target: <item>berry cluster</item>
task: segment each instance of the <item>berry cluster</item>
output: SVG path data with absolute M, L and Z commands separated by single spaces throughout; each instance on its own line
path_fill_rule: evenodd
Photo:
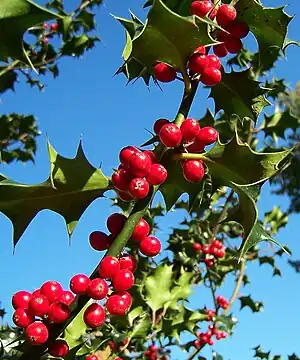
M 127 146 L 120 151 L 119 158 L 121 163 L 117 171 L 114 172 L 112 176 L 112 184 L 117 191 L 121 199 L 125 201 L 138 200 L 146 197 L 150 190 L 150 185 L 160 185 L 167 179 L 167 171 L 164 166 L 158 163 L 155 153 L 149 150 L 141 151 L 133 146 Z
M 165 354 L 161 354 L 161 349 L 157 348 L 157 346 L 153 344 L 148 347 L 148 348 L 144 353 L 144 357 L 149 360 L 167 360 L 168 358 Z
M 214 341 L 212 337 L 215 336 L 215 339 L 218 340 L 224 339 L 228 336 L 225 332 L 221 331 L 217 328 L 216 328 L 214 324 L 212 324 L 208 326 L 208 328 L 207 332 L 199 332 L 195 335 L 199 338 L 194 341 L 194 345 L 196 348 L 200 348 L 207 344 L 208 345 L 212 346 L 214 343 Z
M 228 53 L 237 54 L 243 47 L 241 39 L 247 36 L 249 32 L 249 28 L 246 22 L 236 21 L 237 13 L 235 7 L 229 4 L 215 5 L 209 0 L 204 0 L 200 1 L 196 0 L 191 3 L 190 10 L 190 14 L 203 18 L 207 16 L 212 20 L 216 19 L 217 24 L 225 30 L 215 32 L 216 40 L 220 43 L 212 46 L 215 55 L 207 55 L 207 47 L 200 46 L 194 50 L 187 63 L 187 67 L 190 71 L 190 76 L 200 75 L 200 80 L 204 85 L 213 86 L 219 83 L 222 78 L 222 66 L 219 57 L 225 57 Z M 159 62 L 154 65 L 154 75 L 157 80 L 163 82 L 170 82 L 176 79 L 176 69 L 166 63 Z
M 222 308 L 223 309 L 227 309 L 229 305 L 228 301 L 222 296 L 218 296 L 216 300 L 217 300 L 218 306 Z
M 213 144 L 218 139 L 218 132 L 213 128 L 209 126 L 201 128 L 198 121 L 191 118 L 187 118 L 182 123 L 180 127 L 166 119 L 158 119 L 154 125 L 154 131 L 159 137 L 161 143 L 167 147 L 172 148 L 178 147 L 180 145 L 184 145 L 184 151 L 194 153 L 199 153 L 204 150 L 205 146 Z M 183 175 L 187 181 L 194 182 L 200 181 L 203 178 L 205 171 L 203 164 L 201 160 L 187 160 L 182 162 Z
M 211 244 L 211 245 L 206 244 L 204 245 L 200 245 L 202 244 L 196 242 L 192 244 L 193 250 L 194 250 L 204 256 L 203 260 L 207 267 L 211 268 L 214 264 L 216 259 L 223 258 L 225 255 L 226 250 L 223 244 L 220 240 L 213 240 Z
M 153 257 L 159 254 L 161 249 L 161 245 L 160 240 L 153 236 L 149 236 L 150 230 L 150 226 L 145 219 L 141 218 L 135 227 L 131 235 L 131 242 L 137 245 L 139 249 L 142 254 L 149 257 Z M 113 213 L 107 220 L 107 227 L 111 234 L 109 236 L 103 232 L 99 231 L 95 231 L 90 234 L 90 243 L 93 249 L 100 251 L 108 249 L 115 238 L 122 230 L 127 219 L 125 215 L 117 213 Z M 122 261 L 125 262 L 124 258 Z

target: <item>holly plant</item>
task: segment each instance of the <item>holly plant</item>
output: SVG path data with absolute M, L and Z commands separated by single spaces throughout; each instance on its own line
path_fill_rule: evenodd
M 273 276 L 282 276 L 276 261 L 290 250 L 276 241 L 276 234 L 288 223 L 288 214 L 275 206 L 264 214 L 258 214 L 257 203 L 262 188 L 267 181 L 276 189 L 279 179 L 286 178 L 297 153 L 298 102 L 292 98 L 284 80 L 268 77 L 278 59 L 285 55 L 288 46 L 298 44 L 287 38 L 288 25 L 292 19 L 282 8 L 267 8 L 258 0 L 208 1 L 149 0 L 144 5 L 148 16 L 142 21 L 131 12 L 129 19 L 114 17 L 125 29 L 126 39 L 120 67 L 115 71 L 134 83 L 138 78 L 147 86 L 161 86 L 167 92 L 174 81 L 182 83 L 182 99 L 172 119 L 154 119 L 150 138 L 141 140 L 141 144 L 128 145 L 119 151 L 119 158 L 111 174 L 105 174 L 88 162 L 80 142 L 74 158 L 60 156 L 48 141 L 50 171 L 48 179 L 40 184 L 22 184 L 0 175 L 0 210 L 12 222 L 14 246 L 20 241 L 25 230 L 41 210 L 50 209 L 61 215 L 71 236 L 82 214 L 94 200 L 105 196 L 109 190 L 115 190 L 115 197 L 110 200 L 117 211 L 107 218 L 107 233 L 94 229 L 85 243 L 104 255 L 91 275 L 77 274 L 70 279 L 69 289 L 65 289 L 56 281 L 45 282 L 33 293 L 21 289 L 12 296 L 14 331 L 17 335 L 11 342 L 2 341 L 1 357 L 28 360 L 60 358 L 71 360 L 173 359 L 172 347 L 176 346 L 187 360 L 204 358 L 201 350 L 234 334 L 238 314 L 232 314 L 232 306 L 237 300 L 241 310 L 248 307 L 254 314 L 263 310 L 263 302 L 254 298 L 244 289 L 250 281 L 247 265 L 253 262 L 272 267 Z M 50 71 L 55 77 L 58 73 L 58 60 L 63 56 L 78 56 L 95 45 L 97 38 L 86 34 L 94 29 L 94 15 L 90 9 L 101 1 L 82 1 L 77 9 L 67 14 L 60 0 L 52 1 L 44 8 L 30 0 L 1 1 L 0 20 L 6 35 L 0 35 L 1 85 L 2 92 L 13 87 L 16 80 L 23 75 L 29 84 L 41 86 L 39 81 L 32 77 Z M 0 143 L 4 150 L 2 155 L 8 163 L 12 156 L 6 150 L 12 140 L 22 142 L 31 155 L 36 151 L 33 139 L 37 131 L 32 117 L 11 115 L 1 117 L 2 124 L 17 123 L 18 128 L 29 122 L 32 130 L 24 137 L 12 126 Z M 189 118 L 189 112 L 200 87 L 208 88 L 214 104 L 202 118 Z M 164 249 L 158 237 L 160 218 L 180 209 L 185 215 L 180 224 L 174 224 Z M 198 302 L 198 308 L 192 309 L 188 304 L 194 286 L 207 288 L 213 298 L 210 304 Z M 222 287 L 227 276 L 235 276 L 236 282 L 230 298 L 223 297 Z M 256 347 L 254 357 L 273 360 L 282 358 Z M 249 52 L 244 39 L 251 33 L 258 43 L 256 52 Z M 295 135 L 292 143 L 286 136 L 286 128 Z M 221 360 L 223 356 L 212 351 L 212 359 Z M 61 41 L 60 46 L 52 45 L 54 37 Z M 25 155 L 18 150 L 15 155 L 22 160 Z M 28 42 L 27 34 L 34 35 L 34 42 Z M 158 202 L 157 194 L 162 195 L 163 203 Z M 294 353 L 288 359 L 299 359 Z M 190 333 L 189 341 L 184 335 Z

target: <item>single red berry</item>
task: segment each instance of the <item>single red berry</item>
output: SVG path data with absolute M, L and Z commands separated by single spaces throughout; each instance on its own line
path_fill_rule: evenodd
M 204 71 L 208 66 L 208 62 L 207 55 L 203 55 L 198 53 L 194 53 L 190 58 L 188 63 L 188 67 L 193 73 L 197 73 L 202 74 Z
M 233 37 L 229 37 L 225 42 L 225 46 L 228 52 L 233 54 L 237 54 L 242 49 L 243 45 L 241 40 L 232 36 Z
M 69 347 L 66 341 L 62 340 L 57 340 L 49 346 L 48 351 L 49 354 L 54 357 L 65 357 L 69 352 Z
M 163 118 L 156 120 L 153 127 L 155 134 L 157 134 L 158 135 L 160 131 L 163 126 L 170 123 L 171 122 L 167 119 Z
M 227 336 L 228 335 L 224 332 L 221 332 L 220 334 L 222 339 L 225 339 Z
M 160 131 L 159 136 L 161 142 L 167 147 L 172 147 L 170 148 L 177 147 L 181 142 L 182 138 L 182 134 L 180 128 L 175 124 L 171 123 L 163 126 Z
M 42 295 L 32 296 L 31 298 L 28 305 L 28 309 L 31 313 L 32 315 L 39 316 L 43 316 L 48 313 L 49 307 L 50 305 L 49 301 L 47 297 L 41 294 Z
M 168 174 L 166 168 L 162 165 L 158 163 L 151 165 L 150 171 L 146 178 L 148 182 L 152 185 L 159 185 L 165 182 Z
M 207 245 L 203 245 L 202 250 L 204 253 L 205 254 L 210 254 L 210 246 L 206 244 Z
M 204 150 L 205 145 L 196 139 L 195 140 L 191 145 L 190 145 L 185 149 L 190 153 L 199 153 Z
M 51 23 L 50 29 L 53 31 L 57 31 L 58 27 L 58 23 L 53 23 L 52 25 Z
M 89 305 L 87 309 L 85 310 L 83 318 L 86 325 L 92 328 L 96 328 L 100 326 L 104 323 L 105 319 L 105 312 L 102 306 L 96 303 L 92 303 L 94 304 Z
M 13 315 L 13 321 L 15 325 L 21 328 L 25 328 L 34 322 L 34 316 L 30 313 L 28 309 L 21 308 L 17 308 L 19 309 L 16 309 Z
M 140 252 L 144 255 L 148 257 L 153 257 L 159 254 L 161 250 L 161 245 L 160 240 L 153 236 L 148 236 L 141 241 L 139 248 Z
M 220 70 L 221 68 L 221 63 L 218 57 L 218 56 L 212 54 L 207 56 L 208 62 L 208 67 L 210 68 L 214 68 Z
M 149 174 L 152 163 L 151 159 L 147 154 L 140 152 L 133 154 L 130 158 L 128 162 L 129 166 L 129 169 L 132 174 L 137 177 L 143 177 L 148 175 Z M 128 190 L 131 179 L 130 178 L 127 189 L 125 190 Z
M 121 149 L 121 150 L 119 154 L 120 163 L 125 167 L 123 168 L 128 168 L 128 164 L 129 158 L 135 153 L 140 151 L 135 147 L 133 146 L 128 146 Z
M 95 231 L 91 233 L 89 237 L 89 241 L 91 246 L 94 250 L 101 251 L 108 249 L 111 244 L 111 240 L 112 240 L 109 236 L 103 232 L 99 231 Z
M 213 8 L 214 6 L 212 2 L 210 1 L 193 1 L 190 7 L 190 11 L 192 15 L 195 15 L 201 18 L 205 17 Z
M 214 247 L 216 247 L 218 249 L 223 249 L 223 245 L 224 246 L 222 242 L 222 241 L 216 239 L 214 240 L 213 240 L 211 245 Z
M 48 29 L 48 24 L 47 23 L 43 23 L 43 25 L 42 25 L 45 30 Z
M 115 347 L 115 343 L 113 341 L 109 341 L 108 344 L 108 346 L 112 349 L 116 348 Z
M 201 346 L 201 341 L 198 339 L 197 338 L 194 342 L 194 345 L 196 348 L 200 348 Z
M 129 309 L 128 304 L 120 295 L 112 295 L 107 299 L 106 304 L 106 308 L 107 310 L 111 315 L 124 316 L 128 310 Z
M 26 328 L 25 333 L 27 341 L 32 345 L 39 345 L 43 344 L 47 341 L 49 334 L 47 327 L 40 321 L 35 321 Z
M 99 274 L 101 277 L 109 279 L 114 277 L 118 272 L 120 269 L 120 265 L 119 260 L 115 257 L 109 256 L 105 256 L 100 263 L 98 270 Z
M 218 340 L 222 339 L 222 337 L 220 333 L 217 333 L 216 336 L 216 340 Z
M 48 313 L 48 317 L 49 321 L 56 323 L 61 323 L 65 321 L 69 318 L 70 314 L 70 310 L 69 306 L 64 303 L 58 301 L 51 304 Z
M 211 259 L 208 258 L 204 259 L 204 262 L 208 268 L 212 268 L 214 265 L 214 261 Z
M 132 298 L 129 292 L 125 291 L 120 291 L 122 292 L 113 292 L 112 295 L 117 295 L 121 297 L 125 302 L 128 309 L 131 307 L 132 303 Z
M 74 276 L 73 276 L 70 281 L 70 288 L 73 293 L 81 295 L 86 293 L 89 285 L 90 284 L 90 280 L 89 277 L 83 274 L 78 274 Z
M 150 226 L 147 221 L 142 218 L 141 218 L 138 223 L 135 227 L 131 236 L 131 239 L 138 242 L 142 241 L 145 237 L 149 235 L 150 231 Z
M 229 4 L 224 4 L 219 7 L 219 8 L 216 15 L 216 19 L 219 25 L 224 27 L 233 21 L 234 21 L 237 15 L 236 9 L 231 5 Z
M 209 15 L 208 15 L 211 20 L 214 20 L 216 16 L 218 11 L 218 7 L 214 7 L 210 12 Z
M 158 162 L 157 156 L 156 155 L 154 151 L 148 150 L 143 151 L 144 154 L 149 156 L 151 160 L 152 164 L 154 164 Z
M 227 56 L 228 52 L 228 50 L 226 48 L 224 43 L 220 44 L 218 44 L 213 46 L 213 50 L 215 55 L 219 57 L 223 57 Z
M 214 249 L 212 252 L 213 255 L 218 258 L 221 258 L 225 256 L 225 250 L 223 249 L 212 248 Z
M 201 76 L 200 81 L 205 85 L 210 86 L 214 86 L 220 82 L 222 78 L 222 76 L 221 71 L 215 68 L 207 68 L 203 73 Z
M 112 174 L 112 176 L 111 180 L 113 185 L 117 190 L 124 191 L 128 191 L 129 185 L 132 178 L 132 177 L 131 173 L 127 170 L 123 168 L 120 168 Z
M 63 292 L 60 299 L 58 300 L 61 302 L 67 305 L 70 305 L 73 301 L 75 297 L 71 291 L 63 291 Z
M 94 278 L 90 283 L 87 291 L 87 295 L 91 298 L 95 300 L 100 300 L 106 297 L 109 291 L 109 288 L 107 283 L 104 279 L 100 278 Z
M 197 251 L 197 252 L 201 251 L 202 247 L 200 243 L 194 243 L 192 246 L 193 250 Z
M 183 174 L 185 179 L 190 182 L 196 182 L 201 180 L 204 176 L 205 170 L 203 164 L 201 160 L 186 160 L 183 165 Z
M 109 216 L 107 220 L 107 227 L 109 231 L 110 231 L 112 235 L 117 236 L 121 231 L 122 230 L 127 219 L 128 218 L 124 215 L 119 213 L 114 213 Z
M 12 298 L 12 305 L 14 309 L 23 308 L 25 309 L 28 308 L 28 304 L 32 296 L 32 294 L 26 291 L 20 291 L 16 293 L 15 293 Z
M 210 145 L 214 143 L 217 139 L 218 138 L 218 134 L 217 130 L 212 127 L 208 126 L 201 129 L 197 136 L 197 140 L 205 145 Z
M 87 355 L 85 359 L 86 360 L 99 360 L 98 356 L 97 356 L 94 354 L 90 355 Z
M 117 274 L 113 277 L 112 282 L 112 283 L 114 290 L 119 291 L 125 291 L 131 288 L 134 284 L 134 276 L 132 272 L 130 270 L 126 269 L 122 269 L 117 272 Z
M 125 202 L 128 202 L 133 200 L 132 196 L 128 193 L 126 192 L 118 191 L 117 193 L 120 199 Z
M 119 259 L 120 267 L 121 271 L 123 269 L 127 269 L 131 271 L 132 272 L 134 272 L 136 268 L 136 264 L 134 259 L 133 256 L 132 256 L 128 254 L 123 254 Z
M 182 122 L 180 129 L 182 133 L 182 135 L 183 141 L 188 142 L 193 141 L 199 132 L 200 130 L 200 126 L 198 121 L 194 119 L 190 118 L 188 118 Z
M 216 313 L 214 312 L 216 311 L 210 310 L 206 310 L 207 315 L 210 320 L 212 320 Z M 201 333 L 200 336 L 202 335 Z
M 230 23 L 228 27 L 226 27 L 226 30 L 230 32 L 231 35 L 235 37 L 240 39 L 245 37 L 248 35 L 249 31 L 249 27 L 247 23 L 240 21 L 242 22 L 236 21 L 234 21 Z
M 60 299 L 61 295 L 62 295 L 63 289 L 60 283 L 56 281 L 46 281 L 42 286 L 40 290 L 41 294 L 42 294 L 47 297 L 50 303 L 51 303 Z
M 42 42 L 46 45 L 48 45 L 49 41 L 48 37 L 44 37 L 42 40 Z
M 201 46 L 197 47 L 194 51 L 194 53 L 203 54 L 201 55 L 206 55 L 207 51 L 206 52 L 206 47 L 204 46 Z
M 148 181 L 143 178 L 135 178 L 130 182 L 129 192 L 132 197 L 137 200 L 145 198 L 148 195 L 150 188 Z
M 157 80 L 163 82 L 170 82 L 176 79 L 176 71 L 174 68 L 167 64 L 162 62 L 159 63 L 157 63 L 154 67 L 154 76 L 156 79 Z

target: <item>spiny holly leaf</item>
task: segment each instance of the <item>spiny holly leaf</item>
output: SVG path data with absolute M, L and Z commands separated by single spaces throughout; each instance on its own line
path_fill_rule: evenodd
M 208 35 L 207 24 L 199 19 L 182 17 L 173 12 L 160 0 L 154 0 L 152 7 L 148 15 L 147 20 L 142 30 L 137 33 L 128 33 L 128 23 L 124 24 L 125 19 L 117 19 L 125 26 L 127 33 L 127 42 L 123 53 L 123 57 L 128 66 L 128 71 L 130 71 L 130 62 L 132 61 L 140 63 L 146 69 L 149 74 L 153 74 L 153 66 L 156 61 L 162 61 L 169 64 L 186 76 L 186 62 L 189 56 L 198 46 L 211 44 L 215 41 Z M 129 25 L 132 31 L 133 24 Z M 131 73 L 129 78 L 134 78 Z
M 20 59 L 24 59 L 23 48 L 23 35 L 27 29 L 48 20 L 59 18 L 60 16 L 45 8 L 44 8 L 30 0 L 1 0 L 0 7 L 0 26 L 1 30 L 0 41 L 0 60 L 5 60 L 9 58 Z
M 291 354 L 293 355 L 288 356 L 288 360 L 299 360 L 299 357 L 295 354 Z
M 268 352 L 263 352 L 260 345 L 252 349 L 255 350 L 255 354 L 254 357 L 257 357 L 261 359 L 266 359 L 268 360 L 271 352 L 270 351 Z
M 48 142 L 48 149 L 51 166 L 49 178 L 44 182 L 39 184 L 33 185 L 20 184 L 3 176 L 0 177 L 0 210 L 12 221 L 14 229 L 14 245 L 16 245 L 25 230 L 35 216 L 43 209 L 48 209 L 56 212 L 63 216 L 66 222 L 68 234 L 71 235 L 75 228 L 80 217 L 93 200 L 103 196 L 104 191 L 108 190 L 109 180 L 104 175 L 101 170 L 94 167 L 87 161 L 80 142 L 75 158 L 71 159 L 60 156 Z
M 239 0 L 236 6 L 238 15 L 238 19 L 247 23 L 251 31 L 255 36 L 258 43 L 261 57 L 266 56 L 271 47 L 277 47 L 282 49 L 285 43 L 287 32 L 288 23 L 292 20 L 292 17 L 287 15 L 284 11 L 284 7 L 276 8 L 264 8 L 260 1 L 256 0 Z
M 256 302 L 252 299 L 250 295 L 246 296 L 244 296 L 239 298 L 239 299 L 241 303 L 241 309 L 243 309 L 245 307 L 249 307 L 252 311 L 253 312 L 259 312 L 261 311 L 263 307 L 263 303 L 261 302 Z
M 144 312 L 137 320 L 135 320 L 133 328 L 128 335 L 131 337 L 129 338 L 145 338 L 151 328 L 152 325 L 151 320 L 148 313 Z
M 10 89 L 14 91 L 14 87 L 15 83 L 17 80 L 17 73 L 13 71 L 10 71 L 0 76 L 0 94 L 1 94 Z M 2 68 L 1 69 L 0 67 L 0 73 Z
M 288 223 L 288 213 L 286 212 L 282 212 L 280 208 L 276 206 L 269 212 L 265 213 L 264 222 L 264 224 L 268 226 L 268 230 L 274 235 L 282 228 Z
M 239 72 L 224 73 L 221 82 L 211 89 L 210 97 L 214 99 L 215 103 L 216 113 L 222 110 L 229 117 L 233 114 L 237 115 L 241 118 L 247 117 L 252 119 L 255 123 L 262 109 L 270 104 L 265 97 L 266 90 L 264 90 L 259 86 L 259 82 L 252 80 L 250 70 Z
M 291 114 L 289 110 L 282 112 L 278 107 L 274 114 L 270 116 L 265 115 L 264 126 L 264 130 L 265 136 L 272 136 L 276 142 L 279 138 L 285 139 L 285 132 L 288 128 L 295 132 L 299 126 L 300 120 L 293 116 Z

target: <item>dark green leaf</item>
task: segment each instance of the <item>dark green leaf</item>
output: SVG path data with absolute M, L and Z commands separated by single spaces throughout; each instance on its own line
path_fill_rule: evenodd
M 241 303 L 241 309 L 243 309 L 245 307 L 249 307 L 252 311 L 253 312 L 259 312 L 261 311 L 263 307 L 263 303 L 261 302 L 257 302 L 252 299 L 250 295 L 246 296 L 244 296 L 239 298 L 239 299 Z
M 264 130 L 265 136 L 272 136 L 275 141 L 279 138 L 285 139 L 285 131 L 289 129 L 295 132 L 299 128 L 300 120 L 293 116 L 291 114 L 289 110 L 282 112 L 278 107 L 275 113 L 270 116 L 265 115 L 265 123 Z
M 1 94 L 10 89 L 14 91 L 14 87 L 15 83 L 17 80 L 17 73 L 13 71 L 8 71 L 10 72 L 5 73 L 2 75 L 0 75 L 0 94 Z M 0 68 L 0 72 L 1 74 L 1 70 Z
M 268 352 L 263 352 L 260 346 L 258 346 L 253 349 L 254 351 L 255 349 L 255 353 L 254 357 L 257 357 L 261 359 L 264 359 L 268 360 L 271 352 L 270 351 Z

